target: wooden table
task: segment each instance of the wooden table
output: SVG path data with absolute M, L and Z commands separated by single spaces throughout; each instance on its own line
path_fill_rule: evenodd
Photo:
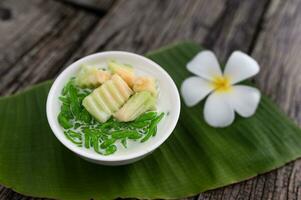
M 125 50 L 143 54 L 144 53 L 175 41 L 184 40 L 192 40 L 216 52 L 221 60 L 225 61 L 232 51 L 238 49 L 247 52 L 256 58 L 262 67 L 261 71 L 255 80 L 262 91 L 269 96 L 291 117 L 301 125 L 301 0 L 117 0 L 113 1 L 105 0 L 1 0 L 0 8 L 0 95 L 8 95 L 38 82 L 53 78 L 65 67 L 71 62 L 82 56 L 95 52 L 107 50 Z M 301 199 L 301 159 L 271 172 L 243 182 L 200 194 L 189 198 L 196 199 Z M 16 193 L 3 187 L 0 190 L 0 199 L 32 199 Z

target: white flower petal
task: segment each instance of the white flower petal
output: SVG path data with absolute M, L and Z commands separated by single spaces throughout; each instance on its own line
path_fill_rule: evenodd
M 195 56 L 187 65 L 187 69 L 192 73 L 208 80 L 213 80 L 213 78 L 217 76 L 221 76 L 222 74 L 219 63 L 214 53 L 211 51 L 205 50 L 207 51 L 202 51 Z
M 227 101 L 229 93 L 219 92 L 215 92 L 210 95 L 209 96 L 205 103 L 204 110 L 204 117 L 206 122 L 210 125 L 214 127 L 225 127 L 229 125 L 234 121 L 235 115 L 233 108 L 229 105 L 228 100 Z
M 259 90 L 255 88 L 247 86 L 239 85 L 235 85 L 237 86 L 233 86 L 233 91 L 229 93 L 229 103 L 236 112 L 240 115 L 244 117 L 248 117 L 252 116 L 255 112 L 259 104 L 261 95 Z
M 225 76 L 230 78 L 231 85 L 232 84 L 234 84 L 251 77 L 258 73 L 259 71 L 259 66 L 257 62 L 253 58 L 246 54 L 240 51 L 236 51 L 231 54 L 225 66 L 224 74 Z
M 208 81 L 196 76 L 192 77 L 190 77 L 184 80 L 181 87 L 181 93 L 185 103 L 188 106 L 193 106 L 197 104 L 199 102 L 213 90 L 213 88 L 210 83 Z

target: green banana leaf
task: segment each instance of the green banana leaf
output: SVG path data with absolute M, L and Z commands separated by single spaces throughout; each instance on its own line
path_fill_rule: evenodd
M 267 97 L 263 97 L 256 114 L 249 119 L 237 117 L 234 123 L 230 127 L 219 129 L 209 127 L 202 118 L 202 105 L 187 109 L 182 103 L 181 115 L 177 126 L 170 138 L 157 150 L 152 154 L 138 162 L 127 166 L 111 167 L 101 166 L 84 161 L 65 148 L 53 135 L 46 120 L 45 107 L 46 97 L 52 82 L 45 82 L 17 95 L 0 98 L 0 183 L 18 192 L 32 196 L 65 199 L 112 199 L 118 197 L 157 198 L 176 198 L 193 195 L 204 191 L 241 181 L 271 170 L 297 158 L 301 155 L 301 130 L 283 114 L 278 109 Z M 200 50 L 199 46 L 192 43 L 181 43 L 147 54 L 150 58 L 165 68 L 179 87 L 183 80 L 190 75 L 185 68 L 186 63 Z

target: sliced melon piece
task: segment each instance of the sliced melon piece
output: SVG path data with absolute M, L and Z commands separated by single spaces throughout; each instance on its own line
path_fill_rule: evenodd
M 110 92 L 108 88 L 107 83 L 106 83 L 102 85 L 98 91 L 100 95 L 104 100 L 106 104 L 110 109 L 113 112 L 117 111 L 121 105 L 119 104 L 118 103 L 114 98 L 111 92 Z
M 115 100 L 119 105 L 120 106 L 124 103 L 125 99 L 121 94 L 118 89 L 115 85 L 112 80 L 110 80 L 106 82 L 106 84 L 110 92 Z
M 157 95 L 156 82 L 154 78 L 147 76 L 143 76 L 141 77 L 137 77 L 134 82 L 133 89 L 135 92 L 148 91 L 154 96 L 156 97 Z
M 98 93 L 100 92 L 94 91 L 91 95 L 94 100 L 95 101 L 97 105 L 99 105 L 102 110 L 107 113 L 111 115 L 112 113 L 112 112 L 106 103 L 103 99 L 103 97 Z
M 95 89 L 92 93 L 85 97 L 82 103 L 83 105 L 91 115 L 95 117 L 98 121 L 102 122 L 106 122 L 111 116 L 115 112 L 128 100 L 130 96 L 133 92 L 122 78 L 117 75 L 113 75 L 112 80 L 108 80 L 99 87 Z
M 82 65 L 80 70 L 77 75 L 75 80 L 77 85 L 83 88 L 87 87 L 92 88 L 98 87 L 100 85 L 111 78 L 111 74 L 110 72 L 99 69 L 98 69 L 94 66 L 86 65 Z
M 124 99 L 128 99 L 131 94 L 132 96 L 133 92 L 131 88 L 129 88 L 129 86 L 127 84 L 119 75 L 115 74 L 114 74 L 111 79 L 118 90 L 123 97 Z
M 110 117 L 112 115 L 105 112 L 99 107 L 94 99 L 90 95 L 86 97 L 85 98 L 82 103 L 83 105 L 91 115 L 95 117 L 98 121 L 103 122 L 107 121 Z
M 144 92 L 139 92 L 133 95 L 122 107 L 122 108 L 115 113 L 114 116 L 117 120 L 124 122 L 132 121 L 136 119 L 138 117 L 145 112 L 155 107 L 156 101 L 155 97 L 153 97 L 151 93 L 147 91 L 142 91 Z
M 135 79 L 134 69 L 132 67 L 122 64 L 118 63 L 114 61 L 109 61 L 108 64 L 109 69 L 110 69 L 113 74 L 117 74 L 131 87 L 132 87 Z

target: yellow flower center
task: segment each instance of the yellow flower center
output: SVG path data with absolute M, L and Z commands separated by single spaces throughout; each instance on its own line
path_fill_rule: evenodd
M 216 91 L 221 92 L 227 92 L 231 90 L 231 86 L 230 81 L 228 77 L 220 76 L 213 78 L 213 87 Z

